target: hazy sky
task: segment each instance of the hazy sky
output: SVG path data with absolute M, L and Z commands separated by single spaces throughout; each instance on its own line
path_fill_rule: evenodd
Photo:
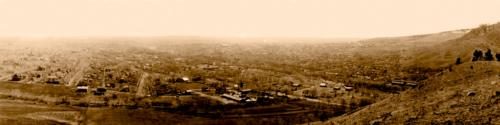
M 500 21 L 500 0 L 349 0 L 0 0 L 0 36 L 135 36 L 195 35 L 208 36 L 240 36 L 313 37 L 359 37 L 392 36 L 428 33 L 457 29 L 475 27 L 483 23 L 495 23 Z

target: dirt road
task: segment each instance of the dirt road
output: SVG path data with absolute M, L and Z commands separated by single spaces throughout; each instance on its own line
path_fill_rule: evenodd
M 149 73 L 144 72 L 141 76 L 137 84 L 138 87 L 137 88 L 136 96 L 144 96 L 148 95 L 146 88 L 147 86 L 145 85 L 145 81 L 146 79 L 149 75 Z
M 327 104 L 332 105 L 342 106 L 341 104 L 337 103 L 333 103 L 325 101 L 320 100 L 318 99 L 314 99 L 301 96 L 290 95 L 286 95 L 289 97 L 287 98 L 296 99 L 301 99 L 312 102 Z M 303 91 L 311 89 L 315 88 L 314 87 L 313 85 L 312 87 L 306 88 L 305 88 L 298 90 L 294 91 L 294 94 L 298 95 L 302 95 Z
M 70 79 L 67 85 L 70 86 L 76 86 L 76 84 L 78 84 L 83 77 L 85 69 L 87 69 L 89 64 L 89 63 L 85 61 L 79 60 L 77 67 L 75 69 L 76 71 Z
M 219 96 L 216 96 L 208 95 L 204 93 L 198 91 L 194 91 L 193 94 L 203 97 L 209 98 L 215 100 L 222 102 L 224 104 L 236 104 L 237 102 L 223 98 Z

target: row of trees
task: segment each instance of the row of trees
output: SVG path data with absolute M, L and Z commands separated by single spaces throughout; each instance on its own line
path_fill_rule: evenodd
M 495 54 L 495 55 L 492 53 L 491 49 L 489 49 L 484 53 L 480 50 L 475 50 L 473 53 L 472 61 L 474 62 L 475 61 L 494 61 L 496 57 L 497 62 L 498 61 L 500 61 L 500 53 Z M 458 65 L 462 63 L 462 61 L 460 57 L 459 56 L 456 60 L 455 64 Z

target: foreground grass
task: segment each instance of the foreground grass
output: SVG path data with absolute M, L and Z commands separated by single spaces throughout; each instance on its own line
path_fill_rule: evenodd
M 12 100 L 4 99 L 0 99 L 0 124 L 5 125 L 3 124 L 28 125 L 36 124 L 45 125 L 49 125 L 66 124 L 77 123 L 74 122 L 79 110 L 67 107 L 54 106 L 34 103 L 31 101 Z
M 65 86 L 58 85 L 36 84 L 25 84 L 14 82 L 0 82 L 0 95 L 6 97 L 16 98 L 26 100 L 36 101 L 45 103 L 56 104 L 64 102 L 67 99 L 75 96 L 74 92 L 69 87 Z

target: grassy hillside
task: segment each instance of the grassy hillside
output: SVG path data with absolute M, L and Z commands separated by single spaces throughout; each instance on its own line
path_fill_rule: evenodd
M 492 50 L 493 54 L 500 52 L 500 23 L 493 25 L 484 25 L 469 32 L 461 37 L 436 43 L 432 46 L 416 48 L 421 50 L 415 51 L 412 58 L 403 63 L 407 68 L 414 67 L 419 67 L 437 69 L 443 69 L 446 67 L 451 67 L 435 75 L 424 81 L 416 88 L 392 96 L 374 104 L 364 108 L 356 112 L 335 118 L 322 124 L 426 124 L 500 124 L 500 94 L 500 63 L 497 61 L 483 61 L 471 62 L 473 50 L 481 50 L 484 52 L 488 49 Z M 463 64 L 457 65 L 454 64 L 457 57 L 461 58 Z
M 493 25 L 483 25 L 478 28 L 473 29 L 462 37 L 455 39 L 446 41 L 435 45 L 431 47 L 424 48 L 416 53 L 417 57 L 410 61 L 406 64 L 422 67 L 438 68 L 442 67 L 446 67 L 455 63 L 456 58 L 460 57 L 462 61 L 469 62 L 472 60 L 472 53 L 476 50 L 482 50 L 484 54 L 487 49 L 491 49 L 493 53 L 500 53 L 500 23 Z
M 409 36 L 395 37 L 386 37 L 370 39 L 360 41 L 360 46 L 358 50 L 362 51 L 367 54 L 373 54 L 373 56 L 378 56 L 385 53 L 399 54 L 402 56 L 406 56 L 413 55 L 417 52 L 421 50 L 421 48 L 426 48 L 431 47 L 444 42 L 450 40 L 456 39 L 461 37 L 470 31 L 463 29 L 465 30 L 460 30 L 444 32 L 430 34 L 418 35 Z
M 452 123 L 479 124 L 500 123 L 500 115 L 499 110 L 500 96 L 494 92 L 500 91 L 500 64 L 496 62 L 475 62 L 473 63 L 466 63 L 454 68 L 453 72 L 446 72 L 438 76 L 432 78 L 424 82 L 419 88 L 407 91 L 399 95 L 395 95 L 352 114 L 336 118 L 331 121 L 325 123 L 350 124 L 368 124 L 373 123 L 398 124 L 412 123 L 417 124 L 425 124 L 440 123 L 438 124 Z M 472 91 L 476 95 L 469 95 Z M 473 69 L 469 68 L 473 65 Z

